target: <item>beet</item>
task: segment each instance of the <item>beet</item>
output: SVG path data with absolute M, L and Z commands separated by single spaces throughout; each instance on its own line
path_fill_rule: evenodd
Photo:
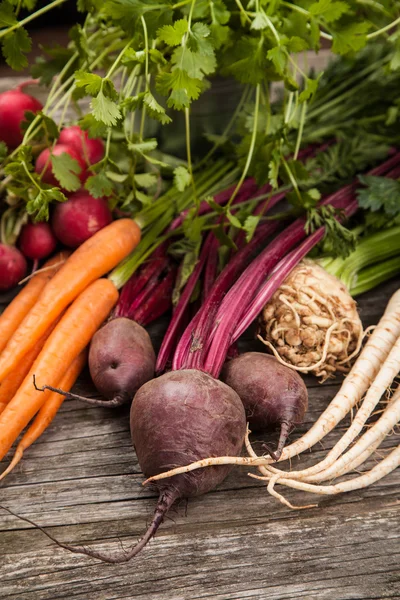
M 150 337 L 145 329 L 133 320 L 123 317 L 118 317 L 112 319 L 95 333 L 91 341 L 88 360 L 91 378 L 97 389 L 106 399 L 98 399 L 82 396 L 53 387 L 45 385 L 42 389 L 49 389 L 62 395 L 66 398 L 82 401 L 92 405 L 113 408 L 132 401 L 135 394 L 142 385 L 154 377 L 156 357 Z
M 278 460 L 281 454 L 289 434 L 293 427 L 302 423 L 308 404 L 308 396 L 307 389 L 300 375 L 295 371 L 283 365 L 273 357 L 267 354 L 256 352 L 247 352 L 226 363 L 221 375 L 222 380 L 236 391 L 242 400 L 250 427 L 252 431 L 265 431 L 273 426 L 280 425 L 280 436 L 277 448 L 273 457 Z
M 27 264 L 25 258 L 19 250 L 13 246 L 4 244 L 0 244 L 0 291 L 6 291 L 11 289 L 16 286 L 19 281 L 25 277 L 27 270 Z
M 131 408 L 130 421 L 131 435 L 140 466 L 145 476 L 149 477 L 179 466 L 212 456 L 235 456 L 241 452 L 246 431 L 246 419 L 242 402 L 235 391 L 222 382 L 201 371 L 195 370 L 181 370 L 167 373 L 144 384 L 135 395 Z M 154 482 L 155 487 L 160 494 L 151 523 L 141 540 L 130 550 L 115 556 L 80 546 L 73 546 L 60 542 L 42 528 L 43 532 L 60 546 L 75 553 L 83 554 L 112 564 L 126 562 L 138 554 L 155 534 L 169 509 L 178 500 L 203 494 L 213 489 L 225 479 L 232 467 L 228 464 L 200 469 Z
M 131 402 L 138 389 L 146 382 L 154 377 L 156 357 L 150 337 L 145 329 L 135 322 L 127 318 L 117 318 L 111 320 L 98 331 L 92 339 L 89 352 L 89 366 L 91 377 L 98 391 L 115 405 Z
M 21 126 L 22 122 L 25 121 L 25 113 L 28 111 L 36 113 L 42 109 L 42 104 L 35 98 L 23 92 L 19 89 L 3 92 L 0 96 L 0 140 L 6 143 L 9 149 L 14 149 L 23 141 L 23 132 Z

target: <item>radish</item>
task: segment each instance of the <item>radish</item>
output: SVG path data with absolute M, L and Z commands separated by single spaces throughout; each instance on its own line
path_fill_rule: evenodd
M 94 198 L 86 190 L 80 190 L 71 195 L 66 202 L 59 203 L 55 206 L 51 223 L 53 231 L 58 240 L 65 245 L 72 248 L 76 248 L 93 235 L 112 221 L 112 215 L 105 198 Z
M 27 270 L 27 264 L 25 258 L 19 250 L 13 246 L 0 243 L 0 291 L 6 291 L 12 289 L 19 281 L 25 277 Z
M 36 161 L 35 168 L 36 173 L 41 174 L 43 182 L 56 187 L 60 187 L 60 184 L 53 173 L 51 163 L 51 155 L 58 156 L 62 154 L 69 154 L 73 159 L 77 161 L 81 169 L 79 176 L 80 181 L 84 182 L 87 177 L 86 164 L 84 160 L 76 150 L 70 146 L 63 144 L 58 144 L 51 149 L 47 148 L 40 153 Z
M 248 352 L 227 362 L 221 376 L 224 382 L 237 392 L 243 403 L 250 428 L 254 431 L 262 431 L 275 425 L 280 425 L 280 436 L 277 448 L 274 454 L 269 454 L 278 461 L 287 438 L 294 426 L 302 423 L 308 404 L 308 395 L 306 386 L 300 376 L 289 368 L 284 366 L 271 356 L 257 352 Z
M 45 258 L 51 254 L 55 249 L 57 245 L 57 241 L 49 224 L 45 222 L 34 223 L 30 222 L 22 227 L 18 240 L 18 245 L 24 256 L 35 261 Z
M 58 142 L 60 144 L 69 146 L 75 149 L 88 165 L 92 165 L 103 159 L 104 155 L 104 142 L 99 138 L 90 138 L 87 131 L 82 130 L 78 125 L 72 125 L 74 126 L 67 127 L 62 130 L 59 137 Z
M 35 113 L 39 111 L 43 108 L 41 103 L 34 97 L 23 92 L 19 88 L 0 93 L 0 141 L 4 141 L 11 150 L 15 148 L 23 141 L 23 133 L 21 125 L 25 118 L 25 113 L 28 111 Z

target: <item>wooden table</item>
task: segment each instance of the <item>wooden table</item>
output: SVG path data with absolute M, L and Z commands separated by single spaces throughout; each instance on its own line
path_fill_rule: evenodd
M 176 507 L 147 548 L 127 565 L 111 566 L 58 548 L 39 531 L 0 510 L 0 599 L 5 600 L 124 600 L 142 598 L 149 600 L 185 600 L 189 599 L 236 600 L 248 598 L 275 600 L 298 599 L 340 600 L 400 598 L 400 490 L 400 469 L 367 489 L 332 497 L 317 497 L 284 488 L 288 498 L 298 505 L 318 501 L 318 508 L 293 512 L 268 495 L 264 485 L 247 476 L 247 469 L 235 469 L 217 490 Z M 117 552 L 132 545 L 144 531 L 155 504 L 156 495 L 142 485 L 143 478 L 130 442 L 127 409 L 111 410 L 89 407 L 77 402 L 65 402 L 53 425 L 27 453 L 20 465 L 1 487 L 0 503 L 44 526 L 61 541 Z M 360 298 L 359 303 L 364 325 L 378 322 L 390 295 L 400 286 L 399 278 Z M 338 389 L 339 381 L 320 385 L 309 378 L 310 408 L 303 427 L 292 435 L 293 440 L 308 428 Z M 321 458 L 343 431 L 347 421 L 303 459 L 301 464 L 307 465 Z M 158 345 L 166 320 L 150 329 L 153 338 Z M 392 447 L 399 442 L 394 434 L 386 440 L 384 447 Z M 259 348 L 248 336 L 242 348 Z M 84 378 L 78 387 L 92 392 Z M 374 465 L 377 455 L 366 466 Z

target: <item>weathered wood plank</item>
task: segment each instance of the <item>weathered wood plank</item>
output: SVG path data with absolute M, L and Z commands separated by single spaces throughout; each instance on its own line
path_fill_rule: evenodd
M 69 598 L 76 600 L 119 600 L 145 597 L 155 600 L 217 599 L 305 599 L 338 600 L 400 598 L 399 469 L 371 488 L 333 497 L 316 497 L 292 490 L 284 490 L 287 497 L 297 504 L 319 501 L 318 508 L 292 512 L 269 496 L 263 484 L 247 477 L 246 468 L 233 471 L 220 488 L 204 496 L 179 505 L 162 526 L 157 537 L 138 558 L 125 566 L 109 566 L 59 549 L 40 532 L 0 510 L 0 572 L 2 600 L 51 600 Z M 151 489 L 143 488 L 140 470 L 130 442 L 127 408 L 115 411 L 84 406 L 77 402 L 66 402 L 51 427 L 26 454 L 20 466 L 1 486 L 0 503 L 41 523 L 62 541 L 77 544 L 84 543 L 106 551 L 119 551 L 121 541 L 126 549 L 142 534 L 154 507 L 155 496 Z M 304 425 L 292 435 L 292 440 L 305 431 L 329 402 L 338 386 L 335 380 L 321 386 L 308 377 L 310 406 Z M 394 280 L 359 301 L 365 326 L 378 320 L 390 295 L 398 286 L 399 280 Z M 322 458 L 349 423 L 345 420 L 323 443 L 300 459 L 305 467 Z M 160 341 L 165 322 L 152 326 L 152 338 Z M 256 348 L 249 331 L 243 341 L 243 348 Z M 395 435 L 385 441 L 384 447 L 389 448 L 399 443 Z M 87 381 L 82 380 L 78 389 L 94 394 Z M 254 444 L 260 451 L 261 437 L 257 437 Z M 372 466 L 376 456 L 366 464 Z M 299 458 L 291 462 L 298 467 Z

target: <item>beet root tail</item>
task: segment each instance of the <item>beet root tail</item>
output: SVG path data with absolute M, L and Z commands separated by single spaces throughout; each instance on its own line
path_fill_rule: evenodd
M 176 494 L 170 490 L 166 490 L 161 493 L 151 522 L 143 537 L 130 550 L 126 551 L 119 555 L 115 555 L 99 552 L 83 546 L 73 546 L 59 541 L 44 528 L 27 518 L 19 515 L 15 513 L 5 506 L 0 505 L 1 508 L 13 516 L 30 524 L 43 533 L 50 539 L 59 546 L 75 554 L 82 554 L 110 564 L 117 564 L 124 563 L 129 561 L 141 552 L 141 551 L 155 535 L 159 527 L 162 523 L 166 514 L 177 498 Z
M 277 448 L 274 454 L 275 456 L 275 460 L 278 461 L 281 456 L 282 452 L 284 448 L 288 437 L 293 428 L 293 424 L 289 422 L 285 421 L 284 420 L 281 424 L 280 436 L 278 442 Z
M 36 385 L 35 376 L 33 376 L 33 384 L 36 390 L 44 392 L 46 389 L 64 396 L 66 400 L 76 400 L 92 405 L 100 407 L 115 408 L 120 406 L 126 403 L 127 399 L 125 395 L 117 395 L 113 398 L 109 400 L 105 400 L 93 398 L 82 396 L 69 392 L 63 390 L 52 386 L 46 385 L 39 387 Z

